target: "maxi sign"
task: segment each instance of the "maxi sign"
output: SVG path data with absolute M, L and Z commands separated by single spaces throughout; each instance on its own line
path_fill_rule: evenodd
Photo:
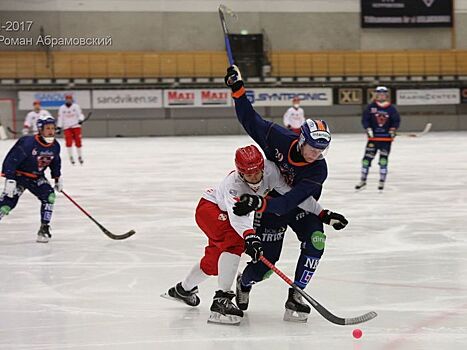
M 246 93 L 250 102 L 256 106 L 290 106 L 294 97 L 300 98 L 302 106 L 329 106 L 333 104 L 333 97 L 332 88 L 279 88 L 277 89 L 248 89 Z

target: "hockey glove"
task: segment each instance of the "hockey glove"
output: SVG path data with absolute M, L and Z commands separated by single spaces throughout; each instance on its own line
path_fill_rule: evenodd
M 241 74 L 237 66 L 233 65 L 227 69 L 227 73 L 224 79 L 226 84 L 229 88 L 231 88 L 232 92 L 235 92 L 241 89 L 244 85 Z
M 392 128 L 390 129 L 389 130 L 389 134 L 391 138 L 395 138 L 396 136 L 396 129 Z
M 56 191 L 61 192 L 62 192 L 63 188 L 63 180 L 60 176 L 60 178 L 56 178 L 55 181 L 55 185 L 54 187 Z
M 240 201 L 235 203 L 233 209 L 234 214 L 241 216 L 246 215 L 253 211 L 258 210 L 263 207 L 265 203 L 265 199 L 263 197 L 256 195 L 244 194 L 240 196 Z
M 4 194 L 8 197 L 13 198 L 17 193 L 17 184 L 15 180 L 10 179 L 6 179 L 5 182 L 4 190 Z
M 58 127 L 57 127 L 55 131 L 56 136 L 57 135 L 60 135 L 62 131 L 62 128 Z
M 255 234 L 250 234 L 245 237 L 245 253 L 249 255 L 252 259 L 252 262 L 255 263 L 260 260 L 259 259 L 262 254 L 263 254 L 263 250 L 261 240 L 259 236 Z
M 340 230 L 346 227 L 348 223 L 348 220 L 342 215 L 325 209 L 324 208 L 319 215 L 319 217 L 323 223 L 324 223 L 328 225 L 332 225 L 334 229 L 339 230 Z
M 367 128 L 366 131 L 368 138 L 372 138 L 374 137 L 373 130 L 371 128 Z

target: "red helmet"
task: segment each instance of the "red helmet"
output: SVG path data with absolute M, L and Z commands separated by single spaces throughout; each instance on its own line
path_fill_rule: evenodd
M 246 174 L 248 175 L 257 173 L 260 171 L 264 171 L 264 160 L 263 156 L 256 146 L 252 145 L 236 149 L 235 158 L 235 163 L 237 170 L 240 174 Z
M 73 99 L 73 95 L 70 93 L 66 93 L 64 96 L 65 99 Z
M 40 106 L 41 105 L 41 101 L 36 99 L 36 100 L 33 101 L 33 107 L 35 105 L 39 105 Z

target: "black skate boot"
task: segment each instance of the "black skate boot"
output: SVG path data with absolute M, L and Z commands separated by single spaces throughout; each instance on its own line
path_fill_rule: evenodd
M 385 182 L 380 180 L 378 186 L 378 190 L 382 191 L 384 188 Z
M 75 165 L 75 161 L 73 157 L 71 155 L 70 160 L 71 164 L 74 165 Z
M 210 308 L 211 313 L 208 320 L 208 323 L 215 323 L 237 325 L 240 323 L 243 317 L 243 311 L 237 308 L 237 307 L 232 301 L 235 295 L 233 291 L 226 291 L 218 290 L 215 294 L 212 304 Z
M 162 294 L 161 297 L 172 300 L 178 301 L 186 304 L 190 306 L 198 306 L 200 303 L 200 299 L 197 295 L 199 289 L 196 287 L 189 291 L 184 290 L 180 281 L 177 285 L 169 289 L 167 293 Z
M 50 238 L 51 238 L 50 228 L 48 224 L 41 224 L 41 226 L 37 234 L 37 237 L 36 242 L 41 243 L 48 243 Z
M 363 181 L 363 180 L 355 186 L 355 189 L 358 190 L 364 189 L 366 185 L 366 181 Z
M 84 161 L 82 157 L 78 157 L 78 160 L 81 166 L 82 165 L 84 164 Z
M 290 288 L 289 291 L 288 298 L 285 305 L 284 321 L 299 322 L 306 323 L 311 310 L 310 306 L 304 303 L 301 295 L 292 288 Z
M 236 290 L 236 303 L 239 309 L 245 311 L 248 309 L 249 301 L 249 294 L 251 290 L 251 287 L 245 287 L 241 285 L 241 280 L 242 276 L 240 273 L 237 277 Z

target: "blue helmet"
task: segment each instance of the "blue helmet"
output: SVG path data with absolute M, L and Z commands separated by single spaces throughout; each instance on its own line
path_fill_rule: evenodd
M 299 139 L 300 146 L 306 143 L 307 144 L 314 148 L 323 150 L 329 147 L 331 139 L 331 134 L 328 126 L 326 122 L 322 120 L 316 120 L 308 119 L 301 125 L 301 131 Z
M 50 124 L 56 125 L 56 123 L 55 118 L 49 115 L 43 115 L 45 116 L 40 116 L 37 121 L 37 126 L 38 130 L 42 130 L 43 129 L 45 125 Z

